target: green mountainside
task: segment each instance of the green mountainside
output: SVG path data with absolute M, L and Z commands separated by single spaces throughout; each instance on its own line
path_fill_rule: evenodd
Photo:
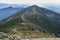
M 8 34 L 14 34 L 18 32 L 21 32 L 24 36 L 29 35 L 32 37 L 32 33 L 34 35 L 35 32 L 36 38 L 37 36 L 40 37 L 53 37 L 58 36 L 59 33 L 60 35 L 60 21 L 58 20 L 60 20 L 59 16 L 60 18 L 60 14 L 57 13 L 52 11 L 45 8 L 39 7 L 35 5 L 34 5 L 32 6 L 31 6 L 27 8 L 23 9 L 15 14 L 1 21 L 0 26 L 0 31 Z M 27 33 L 28 33 L 28 34 L 27 35 Z M 34 37 L 35 37 L 35 36 L 34 36 Z

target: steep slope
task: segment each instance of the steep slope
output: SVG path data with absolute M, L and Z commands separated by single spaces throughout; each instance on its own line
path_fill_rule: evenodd
M 45 33 L 58 34 L 60 33 L 60 20 L 59 22 L 60 18 L 59 19 L 60 15 L 60 14 L 54 12 L 50 10 L 40 7 L 39 7 L 35 5 L 31 6 L 27 8 L 23 9 L 22 10 L 18 12 L 14 15 L 11 16 L 2 21 L 1 25 L 0 23 L 0 29 L 1 27 L 0 31 L 3 32 L 7 32 L 6 33 L 14 31 L 13 30 L 13 28 L 15 33 L 17 29 L 19 31 L 22 30 L 28 31 L 27 30 L 33 31 L 37 31 Z M 16 30 L 15 31 L 15 29 L 16 29 Z M 6 31 L 4 31 L 4 30 L 5 30 Z M 45 34 L 44 33 L 44 35 L 45 35 Z M 47 35 L 46 34 L 46 36 L 47 36 Z

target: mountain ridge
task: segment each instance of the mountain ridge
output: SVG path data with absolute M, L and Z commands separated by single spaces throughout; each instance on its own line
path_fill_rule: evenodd
M 31 6 L 27 8 L 23 9 L 15 14 L 16 15 L 11 16 L 3 21 L 4 22 L 6 22 L 2 24 L 0 28 L 1 28 L 3 32 L 6 28 L 7 29 L 12 28 L 16 28 L 24 30 L 32 30 L 45 32 L 53 34 L 59 34 L 60 30 L 59 31 L 60 27 L 59 23 L 60 25 L 60 23 L 57 22 L 60 22 L 60 21 L 57 20 L 58 19 L 60 20 L 60 18 L 57 17 L 60 17 L 60 15 L 54 12 L 44 8 L 36 6 L 37 5 L 32 5 L 34 6 Z M 5 28 L 4 30 L 3 27 Z M 54 22 L 54 20 L 55 20 L 55 21 Z M 10 30 L 9 29 L 9 31 L 10 31 Z M 57 19 L 56 19 L 56 18 L 57 18 Z

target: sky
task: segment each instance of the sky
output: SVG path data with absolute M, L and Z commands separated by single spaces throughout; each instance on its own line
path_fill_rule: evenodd
M 48 4 L 46 3 L 53 4 L 60 4 L 60 0 L 0 0 L 0 3 L 4 3 L 13 4 L 33 4 L 31 5 L 38 4 Z

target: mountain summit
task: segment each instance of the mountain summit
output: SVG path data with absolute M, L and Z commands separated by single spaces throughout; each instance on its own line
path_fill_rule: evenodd
M 14 29 L 15 31 L 18 30 L 20 30 L 18 31 L 22 30 L 26 31 L 24 30 L 28 31 L 26 30 L 35 31 L 39 31 L 40 32 L 52 34 L 56 34 L 56 35 L 60 33 L 60 20 L 59 22 L 60 18 L 60 14 L 57 13 L 52 11 L 45 8 L 39 7 L 35 5 L 31 6 L 27 8 L 23 9 L 15 14 L 9 17 L 4 20 L 2 20 L 2 24 L 0 24 L 0 29 L 1 27 L 0 31 L 4 32 L 8 32 L 6 33 L 10 32 L 12 32 L 10 31 Z M 45 35 L 45 34 L 44 33 L 44 35 Z

